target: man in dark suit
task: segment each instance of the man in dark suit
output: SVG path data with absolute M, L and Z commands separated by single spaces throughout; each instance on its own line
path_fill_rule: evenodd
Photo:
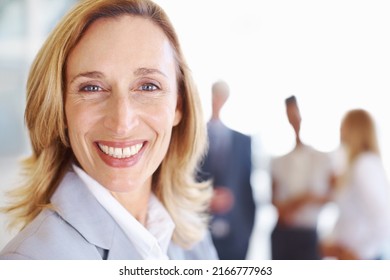
M 229 88 L 226 82 L 222 81 L 218 81 L 212 85 L 212 116 L 208 123 L 209 145 L 209 151 L 201 166 L 200 180 L 212 179 L 214 187 L 214 196 L 211 205 L 211 215 L 212 213 L 211 227 L 212 237 L 220 259 L 246 259 L 250 239 L 254 225 L 255 219 L 255 204 L 251 184 L 252 160 L 251 137 L 231 129 L 224 125 L 220 119 L 220 111 L 227 100 L 229 96 Z

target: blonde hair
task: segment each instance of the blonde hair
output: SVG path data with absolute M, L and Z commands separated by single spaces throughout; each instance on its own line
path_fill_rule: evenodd
M 372 152 L 380 155 L 375 125 L 374 121 L 370 114 L 366 111 L 362 109 L 354 109 L 347 112 L 343 118 L 341 124 L 341 131 L 342 143 L 346 146 L 348 156 L 347 160 L 350 165 L 362 152 Z
M 203 237 L 208 221 L 207 209 L 211 193 L 211 187 L 209 182 L 198 183 L 195 178 L 198 164 L 205 152 L 207 141 L 206 129 L 198 93 L 182 53 L 176 33 L 168 17 L 158 5 L 148 0 L 86 0 L 79 3 L 67 14 L 52 32 L 37 55 L 30 70 L 27 86 L 27 100 L 25 117 L 33 150 L 32 156 L 23 162 L 26 182 L 11 194 L 17 201 L 6 209 L 14 218 L 12 225 L 24 226 L 34 219 L 43 208 L 50 207 L 50 198 L 69 167 L 74 157 L 68 139 L 66 128 L 66 117 L 64 111 L 65 73 L 67 57 L 71 51 L 77 44 L 89 26 L 98 19 L 129 15 L 138 16 L 149 19 L 162 29 L 169 40 L 176 55 L 179 102 L 182 113 L 181 122 L 173 128 L 171 142 L 166 156 L 153 177 L 153 190 L 165 206 L 175 222 L 176 226 L 173 238 L 176 243 L 184 247 L 189 247 Z

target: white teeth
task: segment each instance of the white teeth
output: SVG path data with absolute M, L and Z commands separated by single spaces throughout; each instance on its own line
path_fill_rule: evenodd
M 120 148 L 114 148 L 114 153 L 113 157 L 117 158 L 121 158 L 122 154 L 122 149 Z
M 130 148 L 130 153 L 133 154 L 137 153 L 136 148 L 137 147 L 133 146 L 131 147 Z
M 127 147 L 123 149 L 123 156 L 126 157 L 130 157 L 131 155 L 131 151 L 129 147 Z
M 123 148 L 113 147 L 108 146 L 98 143 L 98 145 L 103 152 L 108 155 L 115 158 L 128 158 L 137 154 L 141 149 L 143 145 L 143 144 L 140 143 L 135 145 Z

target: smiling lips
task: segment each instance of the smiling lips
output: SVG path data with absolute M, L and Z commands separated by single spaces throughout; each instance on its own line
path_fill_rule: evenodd
M 98 143 L 98 145 L 101 151 L 105 154 L 111 157 L 118 159 L 124 159 L 129 158 L 135 155 L 140 151 L 143 146 L 143 144 L 141 143 L 134 145 L 122 148 L 118 147 L 113 147 Z

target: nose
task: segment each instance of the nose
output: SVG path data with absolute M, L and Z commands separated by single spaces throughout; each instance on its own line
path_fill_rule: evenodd
M 116 136 L 127 136 L 129 132 L 136 126 L 138 125 L 138 118 L 137 109 L 131 101 L 128 95 L 118 95 L 112 94 L 108 101 L 104 121 L 104 126 L 109 130 Z

